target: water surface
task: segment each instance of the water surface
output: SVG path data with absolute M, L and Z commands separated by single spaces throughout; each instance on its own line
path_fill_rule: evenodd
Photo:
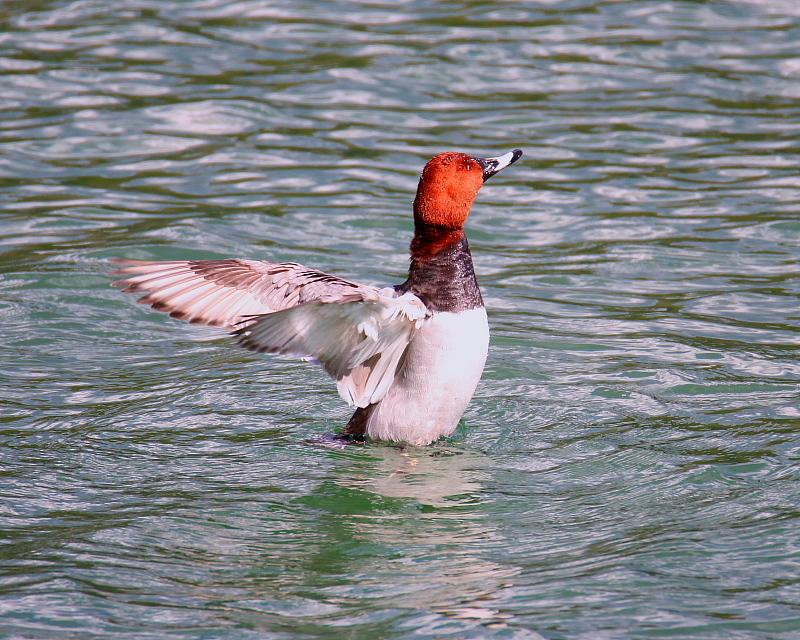
M 800 5 L 785 0 L 468 2 L 176 1 L 81 2 L 6 2 L 0 10 L 0 237 L 1 511 L 0 636 L 9 638 L 154 639 L 423 638 L 545 640 L 707 639 L 790 640 L 800 637 L 800 398 L 799 327 Z M 406 270 L 411 204 L 419 170 L 431 155 L 448 149 L 493 156 L 520 147 L 527 155 L 484 187 L 467 226 L 494 336 L 487 371 L 456 438 L 425 449 L 373 445 L 336 452 L 304 442 L 341 426 L 350 415 L 328 379 L 306 363 L 240 352 L 222 333 L 165 318 L 108 286 L 108 258 L 161 259 L 240 257 L 298 262 L 374 285 L 400 282 Z

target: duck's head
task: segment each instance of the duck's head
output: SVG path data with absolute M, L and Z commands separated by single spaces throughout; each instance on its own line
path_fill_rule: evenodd
M 417 226 L 431 226 L 449 229 L 461 229 L 465 223 L 478 192 L 487 179 L 518 160 L 524 152 L 516 149 L 499 157 L 493 158 L 476 158 L 460 152 L 447 152 L 436 155 L 427 163 L 422 172 L 414 204 L 414 219 Z

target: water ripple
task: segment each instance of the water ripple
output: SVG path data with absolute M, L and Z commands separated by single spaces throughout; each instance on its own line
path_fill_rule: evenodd
M 3 7 L 0 125 L 0 315 L 3 321 L 0 455 L 2 459 L 0 608 L 8 633 L 21 637 L 153 638 L 444 637 L 556 640 L 585 637 L 789 640 L 800 632 L 796 578 L 800 462 L 798 334 L 798 123 L 800 9 L 787 0 L 471 3 L 216 0 L 107 3 L 79 0 Z M 523 147 L 524 160 L 485 185 L 467 227 L 492 326 L 493 342 L 486 373 L 457 439 L 424 451 L 380 446 L 333 452 L 303 441 L 341 425 L 348 415 L 325 376 L 304 363 L 240 353 L 222 333 L 184 326 L 141 307 L 108 286 L 108 256 L 148 259 L 241 257 L 297 261 L 361 281 L 384 285 L 404 278 L 413 192 L 422 163 L 435 152 L 454 149 L 485 155 Z

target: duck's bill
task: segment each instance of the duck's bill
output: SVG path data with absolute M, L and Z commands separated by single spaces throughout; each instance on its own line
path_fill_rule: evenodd
M 523 154 L 522 150 L 517 149 L 496 158 L 474 158 L 484 170 L 484 181 L 518 160 Z

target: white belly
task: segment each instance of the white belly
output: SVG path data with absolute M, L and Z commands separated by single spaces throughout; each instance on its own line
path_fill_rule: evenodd
M 489 334 L 486 310 L 481 308 L 457 313 L 438 313 L 417 331 L 410 344 L 404 367 L 383 399 L 376 405 L 367 422 L 367 434 L 375 439 L 407 442 L 416 445 L 425 445 L 453 432 L 471 399 L 483 370 L 488 350 Z

